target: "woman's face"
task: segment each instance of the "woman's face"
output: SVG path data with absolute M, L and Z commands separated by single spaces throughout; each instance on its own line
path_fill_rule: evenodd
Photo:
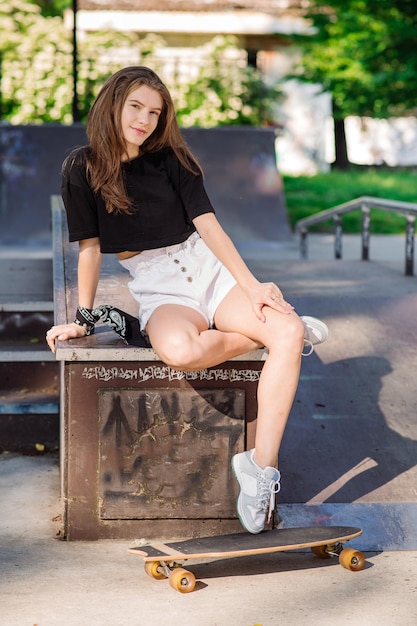
M 127 153 L 126 158 L 130 159 L 138 157 L 140 147 L 144 142 L 156 129 L 163 106 L 163 102 L 159 93 L 145 84 L 132 90 L 129 94 L 122 109 L 121 116 L 121 124 L 122 132 L 127 148 Z

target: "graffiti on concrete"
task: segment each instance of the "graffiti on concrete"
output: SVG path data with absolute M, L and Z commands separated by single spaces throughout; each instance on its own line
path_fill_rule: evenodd
M 170 381 L 179 380 L 195 381 L 198 380 L 211 380 L 245 382 L 258 382 L 261 372 L 251 369 L 219 368 L 214 368 L 206 369 L 194 372 L 187 372 L 176 370 L 164 365 L 151 365 L 143 367 L 139 366 L 136 368 L 126 368 L 118 366 L 111 366 L 107 367 L 100 365 L 98 366 L 86 366 L 83 370 L 82 377 L 89 380 L 109 381 L 118 379 L 132 381 L 136 381 L 140 383 L 146 382 L 150 380 L 166 380 Z
M 236 484 L 231 474 L 230 459 L 232 454 L 245 448 L 245 392 L 241 389 L 161 389 L 157 388 L 137 390 L 129 389 L 99 390 L 100 447 L 99 484 L 102 519 L 122 518 L 138 519 L 167 517 L 228 518 L 235 516 Z

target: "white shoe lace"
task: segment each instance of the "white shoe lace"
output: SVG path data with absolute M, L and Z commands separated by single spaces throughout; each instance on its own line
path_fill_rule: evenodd
M 310 356 L 314 351 L 314 346 L 312 342 L 310 340 L 306 339 L 304 341 L 304 345 L 302 353 L 302 356 Z M 309 351 L 308 352 L 304 352 L 304 350 L 307 346 L 309 349 Z
M 310 356 L 314 351 L 314 345 L 322 343 L 328 338 L 328 329 L 326 324 L 321 320 L 308 316 L 302 316 L 300 318 L 303 322 L 305 327 L 304 340 L 304 345 L 302 353 L 303 356 Z M 304 352 L 307 347 L 308 351 Z
M 266 512 L 269 504 L 268 515 L 268 522 L 269 524 L 275 505 L 275 495 L 280 492 L 281 486 L 279 481 L 280 479 L 280 475 L 277 480 L 266 480 L 263 474 L 259 473 L 258 475 L 259 485 L 259 490 L 258 505 L 261 510 Z

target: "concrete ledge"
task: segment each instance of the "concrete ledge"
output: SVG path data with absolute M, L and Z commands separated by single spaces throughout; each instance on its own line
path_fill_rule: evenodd
M 12 312 L 10 313 L 19 312 L 51 312 L 55 309 L 52 301 L 27 301 L 23 302 L 19 301 L 14 301 L 12 302 L 8 302 L 0 303 L 0 312 Z
M 360 527 L 364 530 L 363 535 L 355 539 L 355 548 L 366 551 L 397 550 L 417 550 L 417 502 L 360 503 L 333 503 L 317 505 L 295 504 L 278 504 L 278 510 L 281 523 L 286 527 L 319 525 L 337 525 L 341 524 Z
M 55 356 L 48 350 L 21 350 L 13 348 L 9 349 L 0 349 L 0 362 L 40 362 L 49 361 L 47 362 L 55 361 Z
M 59 415 L 59 402 L 44 402 L 40 401 L 38 402 L 3 402 L 0 406 L 0 414 L 5 415 L 19 415 L 30 414 L 28 415 L 38 414 L 42 415 L 47 414 Z

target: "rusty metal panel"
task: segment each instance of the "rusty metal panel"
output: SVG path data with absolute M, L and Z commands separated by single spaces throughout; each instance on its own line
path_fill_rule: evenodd
M 190 535 L 211 534 L 239 531 L 235 505 L 237 485 L 231 474 L 230 463 L 232 454 L 253 445 L 256 425 L 256 389 L 263 363 L 259 361 L 236 361 L 198 372 L 178 372 L 159 362 L 73 362 L 63 363 L 62 396 L 62 489 L 64 505 L 64 532 L 67 539 L 125 538 L 135 536 L 176 536 L 183 531 L 184 519 Z M 171 479 L 177 473 L 174 484 Z
M 100 425 L 99 493 L 101 503 L 100 514 L 102 519 L 117 519 L 181 518 L 185 516 L 196 518 L 229 518 L 235 515 L 236 482 L 232 476 L 230 462 L 231 454 L 244 450 L 245 428 L 245 395 L 243 389 L 170 389 L 164 388 L 135 390 L 125 389 L 100 390 L 98 402 Z

